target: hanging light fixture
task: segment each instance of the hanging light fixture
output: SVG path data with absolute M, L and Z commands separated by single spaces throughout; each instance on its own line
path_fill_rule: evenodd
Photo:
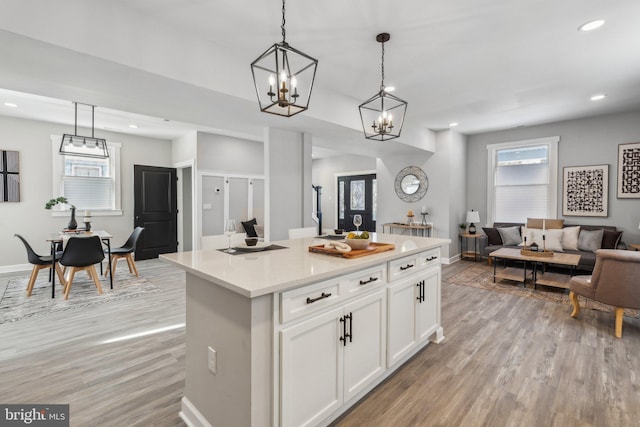
M 384 43 L 390 40 L 390 33 L 381 33 L 376 36 L 376 41 L 382 44 L 381 77 L 381 84 L 379 92 L 359 106 L 360 114 L 364 133 L 366 138 L 382 141 L 393 139 L 399 137 L 401 132 L 405 116 L 407 106 L 407 102 L 390 93 L 386 89 L 384 83 L 385 74 L 384 73 Z
M 278 115 L 289 117 L 301 112 L 307 110 L 316 72 L 318 61 L 294 48 L 286 42 L 285 19 L 285 0 L 282 0 L 282 42 L 276 43 L 256 59 L 251 65 L 254 83 L 261 111 Z
M 94 158 L 108 158 L 109 156 L 106 140 L 102 138 L 94 138 L 94 112 L 95 106 L 87 104 L 83 104 L 91 107 L 92 116 L 91 133 L 91 137 L 78 135 L 77 126 L 78 106 L 78 102 L 74 102 L 75 108 L 75 118 L 74 135 L 64 134 L 62 138 L 59 150 L 59 155 L 69 155 Z

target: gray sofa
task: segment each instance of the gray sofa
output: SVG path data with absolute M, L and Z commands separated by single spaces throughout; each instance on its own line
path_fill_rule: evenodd
M 622 240 L 622 231 L 618 231 L 615 226 L 597 225 L 564 224 L 564 227 L 571 227 L 579 225 L 581 229 L 589 231 L 602 229 L 605 230 L 601 249 L 627 249 L 626 245 Z M 490 230 L 502 227 L 524 226 L 526 224 L 520 223 L 494 223 L 493 227 L 483 227 L 486 237 L 482 238 L 480 242 L 482 256 L 487 258 L 490 253 L 503 247 L 522 248 L 518 246 L 505 246 L 494 237 L 497 233 Z M 591 272 L 594 268 L 596 256 L 595 252 L 579 250 L 565 250 L 562 252 L 581 255 L 580 261 L 577 267 L 577 269 Z

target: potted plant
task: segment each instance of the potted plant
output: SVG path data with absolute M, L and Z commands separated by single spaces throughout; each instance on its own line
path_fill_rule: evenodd
M 465 232 L 467 228 L 467 223 L 465 222 L 463 222 L 459 224 L 459 229 L 460 227 L 461 232 Z
M 68 230 L 75 230 L 77 227 L 77 222 L 75 218 L 75 214 L 76 208 L 73 204 L 70 204 L 68 202 L 67 198 L 62 196 L 57 198 L 48 200 L 45 205 L 45 209 L 50 210 L 54 206 L 58 204 L 69 204 L 70 207 L 71 213 L 71 218 L 67 226 Z

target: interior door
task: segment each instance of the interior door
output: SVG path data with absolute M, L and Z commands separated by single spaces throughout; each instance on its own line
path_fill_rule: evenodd
M 361 214 L 363 221 L 360 230 L 375 231 L 376 229 L 377 187 L 376 174 L 368 174 L 366 175 L 360 175 L 344 176 L 338 177 L 338 227 L 347 231 L 356 230 L 356 228 L 353 224 L 353 216 L 357 214 Z
M 175 168 L 168 168 L 139 165 L 134 165 L 134 226 L 141 226 L 145 228 L 138 242 L 135 253 L 135 260 L 157 258 L 159 254 L 177 252 L 177 173 Z

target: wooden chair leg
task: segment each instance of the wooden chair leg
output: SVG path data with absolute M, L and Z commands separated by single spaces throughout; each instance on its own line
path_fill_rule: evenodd
M 64 293 L 65 297 L 64 299 L 67 300 L 69 295 L 70 290 L 72 286 L 73 279 L 76 271 L 76 267 L 71 267 L 69 273 Z
M 26 290 L 27 294 L 27 297 L 31 296 L 32 292 L 38 273 L 40 269 L 38 265 L 34 265 L 32 270 Z
M 99 281 L 99 277 L 95 268 L 96 267 L 92 265 L 86 268 L 89 274 L 92 278 L 100 295 L 104 293 L 103 292 L 101 285 Z
M 622 337 L 622 326 L 623 322 L 624 310 L 623 308 L 617 307 L 615 310 L 615 335 L 618 339 Z
M 571 302 L 573 307 L 573 312 L 572 310 L 571 317 L 573 318 L 577 317 L 580 311 L 580 307 L 578 299 L 578 296 L 572 291 L 570 291 L 569 296 Z
M 119 258 L 119 256 L 117 255 L 112 255 L 111 265 L 112 265 L 111 273 L 112 277 L 115 277 L 115 273 L 116 269 L 117 261 Z
M 56 273 L 58 277 L 60 284 L 63 288 L 63 289 L 66 288 L 66 280 L 65 280 L 63 271 L 60 267 L 60 264 L 56 263 L 55 265 Z
M 130 273 L 132 273 L 137 277 L 139 277 L 139 274 L 133 258 L 133 255 L 130 253 L 126 255 L 127 262 L 129 266 Z

